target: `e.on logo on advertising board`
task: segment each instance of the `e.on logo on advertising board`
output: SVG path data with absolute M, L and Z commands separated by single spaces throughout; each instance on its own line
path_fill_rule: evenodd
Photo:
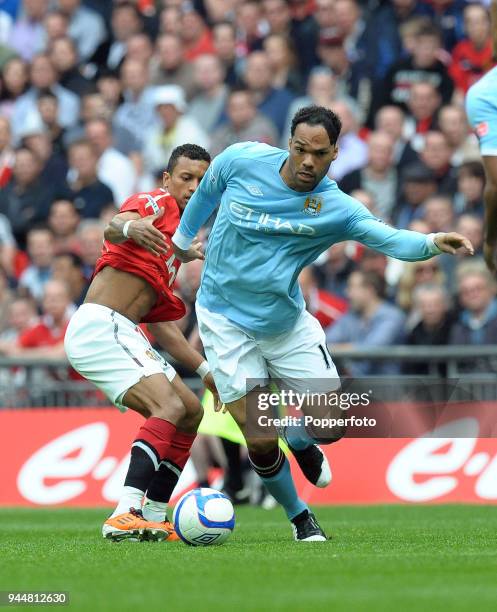
M 0 505 L 8 506 L 25 505 L 51 506 L 55 505 L 90 506 L 113 505 L 119 497 L 128 465 L 130 445 L 143 418 L 133 413 L 121 414 L 115 409 L 88 409 L 66 409 L 9 410 L 0 412 L 0 459 L 2 470 Z M 460 419 L 466 437 L 446 437 L 449 433 L 442 427 L 432 431 L 429 436 L 415 439 L 347 439 L 325 448 L 333 470 L 333 482 L 325 489 L 318 489 L 306 482 L 294 462 L 292 468 L 300 493 L 307 501 L 318 504 L 349 503 L 395 503 L 492 502 L 497 500 L 497 446 L 493 439 L 478 438 L 479 424 L 477 419 Z M 194 483 L 193 469 L 187 466 L 177 489 L 177 495 Z M 449 432 L 455 436 L 453 422 Z

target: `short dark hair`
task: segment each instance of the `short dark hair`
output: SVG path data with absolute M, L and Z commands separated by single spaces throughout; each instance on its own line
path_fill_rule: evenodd
M 476 160 L 473 160 L 462 163 L 459 167 L 458 172 L 458 177 L 461 177 L 463 175 L 479 179 L 482 181 L 485 181 L 485 172 L 482 163 Z
M 211 161 L 211 155 L 203 148 L 194 144 L 185 144 L 177 147 L 172 151 L 166 170 L 170 175 L 174 170 L 180 157 L 185 157 L 192 160 L 206 161 L 209 165 Z
M 363 285 L 372 289 L 376 294 L 380 298 L 384 298 L 386 293 L 386 283 L 384 278 L 376 272 L 372 271 L 357 270 L 356 272 L 361 275 Z
M 319 106 L 313 105 L 311 106 L 303 107 L 293 116 L 291 127 L 291 136 L 293 137 L 296 129 L 298 125 L 304 123 L 313 126 L 322 125 L 326 130 L 332 145 L 335 145 L 341 132 L 342 124 L 339 116 L 329 109 Z

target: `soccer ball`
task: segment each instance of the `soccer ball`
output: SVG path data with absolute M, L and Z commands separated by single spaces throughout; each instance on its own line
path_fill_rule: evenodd
M 224 543 L 228 538 L 235 526 L 235 518 L 234 511 L 231 501 L 222 493 L 214 489 L 206 488 L 198 488 L 188 492 L 179 499 L 173 513 L 173 523 L 178 536 L 187 544 L 195 546 L 218 545 Z

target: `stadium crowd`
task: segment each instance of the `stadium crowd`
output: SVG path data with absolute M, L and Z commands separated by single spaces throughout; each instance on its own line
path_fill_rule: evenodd
M 480 256 L 483 238 L 483 171 L 475 135 L 469 132 L 463 105 L 465 92 L 476 79 L 493 65 L 489 16 L 485 4 L 460 0 L 369 0 L 134 0 L 2 0 L 0 12 L 0 354 L 62 357 L 62 340 L 70 315 L 81 302 L 102 246 L 103 228 L 129 194 L 158 187 L 172 149 L 186 142 L 202 145 L 214 156 L 233 143 L 252 139 L 287 148 L 291 117 L 299 107 L 312 103 L 332 108 L 343 120 L 339 157 L 328 171 L 344 191 L 356 197 L 387 223 L 428 233 L 455 230 L 470 238 Z M 462 262 L 445 254 L 425 262 L 401 263 L 351 242 L 334 245 L 300 279 L 308 307 L 326 329 L 330 346 L 488 344 L 497 342 L 496 284 L 479 257 Z M 188 305 L 188 314 L 179 324 L 195 347 L 200 346 L 193 306 L 203 264 L 197 261 L 181 268 L 176 288 Z M 384 373 L 397 366 L 358 362 L 350 366 L 352 375 Z

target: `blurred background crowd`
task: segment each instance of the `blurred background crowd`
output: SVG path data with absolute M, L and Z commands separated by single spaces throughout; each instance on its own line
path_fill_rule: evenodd
M 103 228 L 127 196 L 157 187 L 173 147 L 188 142 L 206 147 L 213 156 L 237 141 L 255 140 L 286 148 L 291 117 L 300 106 L 315 103 L 335 110 L 343 122 L 339 156 L 328 172 L 344 191 L 356 197 L 385 222 L 426 233 L 455 230 L 471 239 L 479 256 L 482 247 L 484 174 L 475 137 L 469 130 L 462 104 L 468 87 L 493 65 L 489 16 L 486 4 L 459 0 L 134 0 L 0 0 L 0 355 L 63 357 L 62 339 L 70 315 L 82 301 L 102 245 Z M 478 257 L 464 261 L 445 255 L 423 262 L 402 264 L 352 242 L 333 245 L 300 279 L 308 306 L 325 328 L 331 346 L 490 344 L 497 342 L 496 284 Z M 181 267 L 177 289 L 189 307 L 181 326 L 193 345 L 200 345 L 192 306 L 201 275 L 201 261 Z M 350 364 L 351 374 L 380 374 L 400 368 L 396 365 L 365 362 Z

